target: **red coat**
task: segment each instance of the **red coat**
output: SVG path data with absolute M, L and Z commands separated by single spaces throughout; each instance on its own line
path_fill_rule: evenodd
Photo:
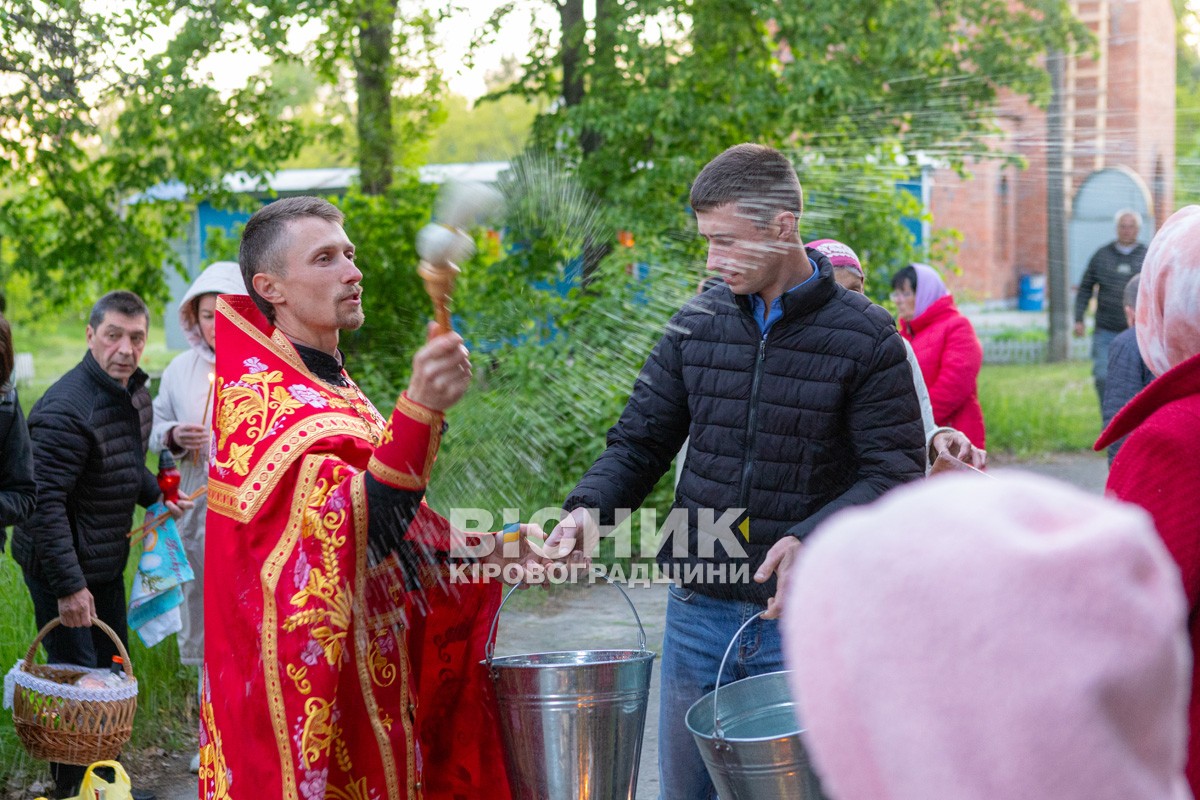
M 1179 567 L 1189 607 L 1189 632 L 1195 664 L 1200 653 L 1200 614 L 1196 614 L 1200 600 L 1200 473 L 1195 468 L 1200 445 L 1200 354 L 1180 364 L 1153 381 L 1117 414 L 1094 446 L 1098 451 L 1126 434 L 1130 435 L 1112 463 L 1106 491 L 1116 498 L 1143 506 L 1152 516 L 1159 534 Z M 1189 712 L 1190 735 L 1187 774 L 1193 793 L 1200 793 L 1200 671 L 1194 671 Z
M 928 388 L 935 422 L 940 426 L 952 427 L 964 433 L 976 447 L 986 448 L 983 413 L 978 398 L 977 380 L 982 364 L 982 348 L 968 319 L 958 311 L 951 296 L 947 295 L 931 304 L 926 311 L 911 321 L 901 321 L 900 333 L 912 346 Z

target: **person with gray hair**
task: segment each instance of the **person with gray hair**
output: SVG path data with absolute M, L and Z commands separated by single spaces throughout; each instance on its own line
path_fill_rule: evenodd
M 149 507 L 163 498 L 155 477 L 145 465 L 153 415 L 147 373 L 138 366 L 149 332 L 149 311 L 140 296 L 128 291 L 112 291 L 100 298 L 92 309 L 86 331 L 87 350 L 81 362 L 50 387 L 32 408 L 28 420 L 37 489 L 36 507 L 28 519 L 14 528 L 11 553 L 22 569 L 39 629 L 57 617 L 62 623 L 43 638 L 49 662 L 106 668 L 117 654 L 116 645 L 92 622 L 96 618 L 108 624 L 127 647 L 127 606 L 124 573 L 130 553 L 129 531 L 136 506 Z M 83 766 L 51 763 L 56 798 L 74 797 L 84 774 Z M 183 499 L 165 505 L 177 519 L 193 504 Z M 135 790 L 133 796 L 140 800 L 154 795 Z
M 1137 240 L 1142 224 L 1142 215 L 1134 209 L 1121 209 L 1114 217 L 1117 239 L 1103 246 L 1092 256 L 1081 279 L 1076 297 L 1074 334 L 1079 338 L 1085 334 L 1084 317 L 1094 295 L 1097 296 L 1092 349 L 1094 384 L 1102 404 L 1104 399 L 1110 348 L 1113 339 L 1128 327 L 1123 309 L 1122 294 L 1130 278 L 1140 272 L 1147 247 Z
M 1104 429 L 1122 408 L 1155 378 L 1143 360 L 1137 341 L 1135 324 L 1138 288 L 1141 276 L 1136 275 L 1128 281 L 1124 291 L 1124 313 L 1129 327 L 1114 338 L 1110 346 L 1107 379 L 1101 406 Z M 1107 447 L 1110 466 L 1125 440 L 1123 437 Z

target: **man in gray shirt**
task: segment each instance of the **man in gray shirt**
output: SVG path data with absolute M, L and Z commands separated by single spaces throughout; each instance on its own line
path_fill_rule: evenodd
M 1078 337 L 1085 335 L 1084 316 L 1097 288 L 1098 293 L 1092 351 L 1094 380 L 1097 393 L 1102 403 L 1107 373 L 1109 346 L 1114 338 L 1128 327 L 1124 315 L 1123 295 L 1125 286 L 1133 275 L 1140 273 L 1147 246 L 1138 242 L 1142 219 L 1138 211 L 1123 209 L 1115 215 L 1117 239 L 1103 246 L 1092 256 L 1081 279 L 1076 298 L 1074 334 Z

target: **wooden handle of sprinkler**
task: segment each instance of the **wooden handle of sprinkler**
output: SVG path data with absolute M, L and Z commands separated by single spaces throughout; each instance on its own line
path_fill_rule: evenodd
M 425 287 L 434 305 L 436 323 L 442 333 L 449 333 L 453 330 L 448 306 L 454 289 L 455 280 L 460 270 L 456 265 L 448 262 L 437 265 L 421 260 L 418 272 L 424 281 Z

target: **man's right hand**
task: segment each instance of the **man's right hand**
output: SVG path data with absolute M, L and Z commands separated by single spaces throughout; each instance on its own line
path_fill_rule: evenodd
M 1073 331 L 1075 337 L 1083 337 L 1085 334 L 1085 326 L 1083 322 L 1075 322 Z
M 454 332 L 442 334 L 436 323 L 431 322 L 428 331 L 428 342 L 414 355 L 412 376 L 406 394 L 410 400 L 434 411 L 444 411 L 451 407 L 465 394 L 471 382 L 472 372 L 468 352 L 460 335 Z
M 86 587 L 70 595 L 58 599 L 58 613 L 64 626 L 69 627 L 90 627 L 95 614 L 94 598 Z

